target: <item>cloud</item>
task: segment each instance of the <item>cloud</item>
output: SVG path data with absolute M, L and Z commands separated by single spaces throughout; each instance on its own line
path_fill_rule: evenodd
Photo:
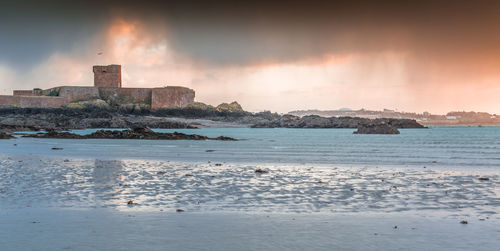
M 500 21 L 500 3 L 485 1 L 455 1 L 453 5 L 446 1 L 383 1 L 354 3 L 350 1 L 319 1 L 312 4 L 302 2 L 242 3 L 194 2 L 188 3 L 143 1 L 97 2 L 78 3 L 76 8 L 64 2 L 59 5 L 64 12 L 52 8 L 50 3 L 39 5 L 35 8 L 7 7 L 0 11 L 0 26 L 3 33 L 0 37 L 0 60 L 5 63 L 0 67 L 1 89 L 48 87 L 61 84 L 70 85 L 92 84 L 91 65 L 116 63 L 123 65 L 124 86 L 150 87 L 168 85 L 183 85 L 196 89 L 198 100 L 214 104 L 237 99 L 246 108 L 255 111 L 269 109 L 283 112 L 301 108 L 332 109 L 342 107 L 381 109 L 386 108 L 398 108 L 402 110 L 441 112 L 458 109 L 476 109 L 499 113 L 500 105 L 495 100 L 499 96 L 500 32 L 495 28 Z

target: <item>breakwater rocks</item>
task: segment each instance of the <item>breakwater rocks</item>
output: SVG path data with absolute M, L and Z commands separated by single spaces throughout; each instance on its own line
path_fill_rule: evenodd
M 357 128 L 361 126 L 378 125 L 386 125 L 398 128 L 426 128 L 414 120 L 406 119 L 396 119 L 388 118 L 372 119 L 353 117 L 332 117 L 328 118 L 315 115 L 301 117 L 290 115 L 283 115 L 283 116 L 269 120 L 261 121 L 253 125 L 252 127 L 257 128 L 328 128 Z
M 132 129 L 119 131 L 103 130 L 99 130 L 93 133 L 86 135 L 82 135 L 66 132 L 61 132 L 54 130 L 50 130 L 45 133 L 29 134 L 23 134 L 23 137 L 44 138 L 76 139 L 135 139 L 158 140 L 211 140 L 234 141 L 238 140 L 233 138 L 222 136 L 214 138 L 205 136 L 193 134 L 185 134 L 176 132 L 172 133 L 161 133 L 155 132 L 150 129 L 146 127 L 137 127 Z
M 365 125 L 360 125 L 356 131 L 352 133 L 356 134 L 400 134 L 400 133 L 397 127 L 387 124 L 369 124 Z

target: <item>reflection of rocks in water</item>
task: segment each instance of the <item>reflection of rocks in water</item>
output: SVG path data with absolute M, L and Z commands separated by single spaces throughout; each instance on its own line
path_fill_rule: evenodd
M 111 189 L 119 184 L 121 180 L 121 174 L 123 164 L 121 160 L 103 160 L 95 159 L 95 167 L 93 170 L 93 182 L 95 187 L 98 188 L 104 189 L 103 192 Z

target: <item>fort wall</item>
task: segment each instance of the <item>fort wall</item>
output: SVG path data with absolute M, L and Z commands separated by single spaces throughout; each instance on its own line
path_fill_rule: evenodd
M 185 107 L 190 104 L 194 103 L 195 92 L 191 89 L 184 87 L 169 86 L 162 88 L 153 88 L 152 91 L 151 109 L 156 110 L 164 108 L 177 107 Z
M 71 86 L 61 86 L 63 87 L 58 87 L 59 91 L 59 96 L 66 99 L 68 103 L 71 102 L 79 100 L 86 100 L 94 98 L 99 98 L 99 91 L 97 87 L 93 87 Z
M 151 110 L 174 107 L 184 107 L 190 104 L 194 103 L 195 91 L 185 87 L 169 86 L 161 88 L 121 88 L 121 65 L 109 65 L 107 66 L 94 66 L 94 86 L 61 86 L 43 90 L 37 88 L 32 90 L 14 90 L 13 96 L 0 96 L 0 105 L 12 105 L 20 107 L 60 107 L 75 101 L 99 98 L 105 100 L 110 104 L 143 103 L 151 104 Z
M 20 96 L 0 95 L 0 105 L 10 105 L 24 108 L 33 107 L 44 107 L 55 108 L 60 107 L 66 104 L 67 102 L 65 98 L 59 97 L 37 96 Z
M 99 95 L 102 99 L 106 100 L 118 98 L 121 100 L 126 101 L 137 103 L 145 102 L 146 103 L 151 103 L 152 89 L 150 88 L 117 88 L 103 87 L 99 87 Z
M 39 95 L 34 95 L 36 94 L 32 91 L 34 90 L 14 90 L 13 93 L 14 96 L 37 96 Z

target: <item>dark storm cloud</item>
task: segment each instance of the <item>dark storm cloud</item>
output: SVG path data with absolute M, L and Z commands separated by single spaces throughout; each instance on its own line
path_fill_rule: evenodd
M 397 99 L 401 108 L 416 110 L 464 108 L 476 103 L 484 110 L 498 109 L 500 54 L 500 1 L 256 1 L 100 1 L 13 1 L 0 3 L 0 84 L 4 93 L 14 88 L 30 88 L 35 84 L 48 88 L 52 82 L 77 84 L 92 81 L 87 65 L 114 63 L 125 64 L 131 80 L 146 84 L 167 82 L 195 84 L 200 96 L 211 102 L 219 101 L 221 90 L 227 95 L 245 101 L 255 109 L 268 109 L 264 103 L 251 101 L 265 93 L 277 104 L 268 108 L 293 109 L 299 99 L 307 104 L 364 107 L 368 105 L 373 107 L 392 106 Z M 96 56 L 99 51 L 104 51 L 103 56 Z M 216 78 L 204 77 L 211 74 Z M 347 83 L 340 86 L 334 83 Z
M 18 66 L 25 65 L 30 66 L 35 64 L 44 59 L 55 51 L 64 51 L 69 50 L 77 41 L 82 41 L 91 36 L 96 32 L 98 21 L 103 19 L 94 13 L 90 12 L 88 7 L 83 4 L 74 3 L 70 5 L 70 1 L 58 2 L 53 2 L 35 1 L 31 2 L 23 1 L 1 2 L 0 13 L 0 61 Z
M 498 1 L 271 1 L 267 2 L 209 1 L 174 2 L 156 1 L 36 1 L 32 2 L 13 2 L 4 4 L 0 10 L 1 52 L 0 60 L 10 63 L 23 63 L 35 62 L 55 51 L 71 50 L 75 45 L 84 46 L 86 40 L 107 27 L 114 18 L 139 20 L 151 29 L 162 29 L 161 34 L 167 34 L 169 43 L 176 52 L 200 62 L 217 65 L 237 64 L 242 65 L 320 59 L 327 55 L 377 52 L 387 50 L 401 50 L 417 54 L 423 60 L 453 60 L 464 57 L 480 60 L 499 53 L 500 32 L 495 28 L 500 22 L 500 5 Z
M 495 1 L 296 1 L 274 1 L 270 3 L 260 2 L 235 3 L 229 2 L 200 2 L 183 5 L 175 4 L 144 4 L 149 7 L 143 8 L 133 3 L 123 9 L 122 14 L 143 20 L 155 16 L 164 19 L 168 27 L 168 39 L 175 51 L 214 64 L 249 64 L 275 62 L 286 62 L 307 59 L 315 59 L 331 54 L 369 53 L 387 50 L 401 50 L 416 54 L 423 59 L 436 60 L 442 58 L 453 61 L 461 57 L 482 60 L 493 53 L 498 54 L 500 32 L 496 28 L 500 23 L 500 2 Z

